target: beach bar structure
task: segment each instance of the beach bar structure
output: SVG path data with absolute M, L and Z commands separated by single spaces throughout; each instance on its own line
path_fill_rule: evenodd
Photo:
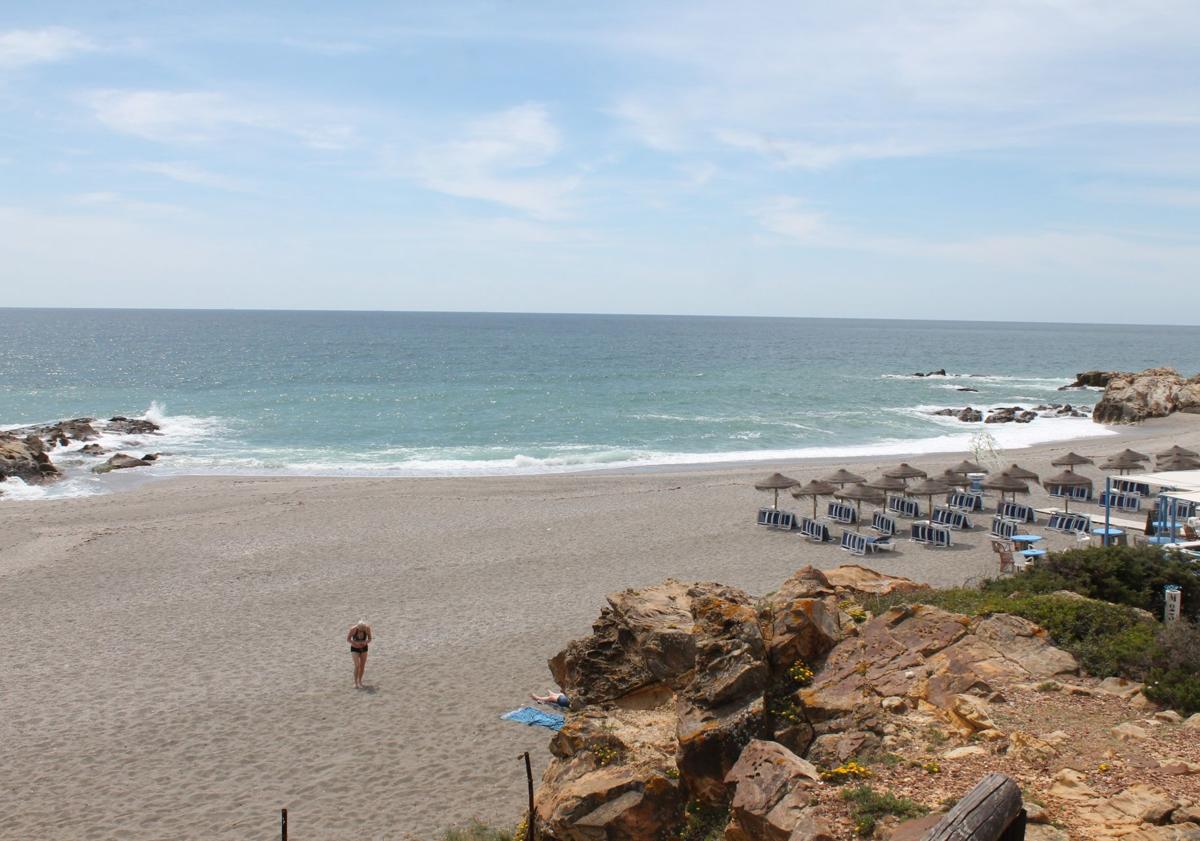
M 1178 532 L 1196 512 L 1200 502 L 1200 469 L 1190 470 L 1162 471 L 1140 474 L 1128 474 L 1118 479 L 1110 476 L 1106 480 L 1104 515 L 1104 543 L 1108 544 L 1111 533 L 1112 511 L 1117 494 L 1114 487 L 1115 482 L 1143 485 L 1156 490 L 1157 504 L 1153 523 L 1156 534 L 1149 537 L 1150 542 L 1196 552 L 1200 547 L 1200 541 L 1184 542 L 1179 540 Z

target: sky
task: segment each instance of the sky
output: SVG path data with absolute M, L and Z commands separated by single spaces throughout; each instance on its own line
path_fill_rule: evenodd
M 1165 323 L 1200 323 L 1200 4 L 1194 0 L 942 2 L 371 3 L 283 2 L 89 2 L 0 4 L 0 305 L 597 312 Z

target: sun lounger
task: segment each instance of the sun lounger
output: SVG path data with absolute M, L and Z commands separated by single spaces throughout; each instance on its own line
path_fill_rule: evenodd
M 1008 519 L 1000 515 L 993 517 L 989 534 L 994 537 L 1004 540 L 1011 540 L 1012 536 L 1016 533 L 1021 524 L 1017 521 Z
M 800 522 L 800 530 L 808 539 L 820 542 L 829 542 L 831 539 L 828 529 L 826 525 L 808 517 L 803 517 Z
M 881 511 L 874 511 L 872 519 L 871 529 L 879 533 L 881 536 L 890 538 L 896 534 L 896 523 L 894 519 L 885 514 Z
M 969 529 L 971 526 L 964 513 L 960 511 L 947 508 L 936 507 L 932 513 L 932 519 L 933 523 L 957 530 Z
M 871 536 L 847 530 L 842 533 L 841 548 L 855 555 L 862 556 L 875 551 L 889 551 L 894 549 L 894 543 L 881 540 Z
M 1090 516 L 1081 514 L 1058 512 L 1051 514 L 1046 526 L 1047 529 L 1064 533 L 1090 534 L 1092 524 Z
M 1064 498 L 1068 498 L 1073 500 L 1090 501 L 1093 497 L 1093 490 L 1091 486 L 1073 486 L 1051 485 L 1047 487 L 1048 494 L 1053 497 Z
M 773 509 L 769 508 L 760 508 L 758 512 L 756 521 L 758 525 L 762 525 L 764 526 L 769 525 L 770 520 Z
M 1124 479 L 1114 478 L 1112 481 L 1112 486 L 1114 490 L 1120 493 L 1127 493 L 1136 494 L 1143 497 L 1148 497 L 1152 495 L 1149 484 L 1135 482 Z
M 934 525 L 924 521 L 913 523 L 911 530 L 911 541 L 934 547 L 949 547 L 951 543 L 950 530 L 942 526 Z
M 998 513 L 1002 518 L 1022 523 L 1036 523 L 1036 518 L 1035 511 L 1032 506 L 1009 501 L 1005 501 L 1000 504 L 998 508 Z
M 947 506 L 952 509 L 968 513 L 984 511 L 983 496 L 980 494 L 960 492 L 953 492 L 947 496 Z
M 1100 495 L 1098 504 L 1103 507 L 1107 507 L 1110 505 L 1118 510 L 1126 512 L 1137 512 L 1140 508 L 1142 496 L 1136 494 L 1116 492 L 1111 493 L 1103 491 Z
M 896 515 L 908 518 L 916 518 L 920 516 L 919 504 L 917 500 L 912 498 L 896 496 L 890 496 L 887 501 L 887 510 Z
M 856 510 L 853 506 L 835 501 L 831 501 L 828 505 L 827 512 L 828 517 L 838 523 L 852 525 L 857 522 Z

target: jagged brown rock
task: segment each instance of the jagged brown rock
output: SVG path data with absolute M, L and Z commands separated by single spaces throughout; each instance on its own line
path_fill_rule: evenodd
M 1113 373 L 1107 383 L 1104 394 L 1093 410 L 1093 421 L 1105 424 L 1134 423 L 1150 418 L 1167 416 L 1177 411 L 1200 411 L 1200 375 L 1187 380 L 1173 368 L 1151 368 L 1137 373 Z
M 100 473 L 106 473 L 113 470 L 128 469 L 151 465 L 148 461 L 122 453 L 117 453 L 110 457 L 107 461 L 102 464 L 92 468 L 93 472 Z
M 730 821 L 724 833 L 725 841 L 789 841 L 798 827 L 807 832 L 810 839 L 833 838 L 828 829 L 811 814 L 813 790 L 821 784 L 817 768 L 774 741 L 752 740 L 745 748 L 725 779 L 726 784 L 734 789 L 730 808 Z

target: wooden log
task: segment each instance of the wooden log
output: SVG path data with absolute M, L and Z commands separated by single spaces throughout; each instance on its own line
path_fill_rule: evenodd
M 528 815 L 527 824 L 526 841 L 536 841 L 536 814 L 534 804 L 534 791 L 533 778 L 529 751 L 523 754 L 527 778 L 528 800 Z
M 1024 837 L 1024 812 L 1020 787 L 1010 778 L 1000 773 L 991 773 L 986 776 L 946 814 L 944 818 L 925 835 L 922 841 L 1021 841 Z

